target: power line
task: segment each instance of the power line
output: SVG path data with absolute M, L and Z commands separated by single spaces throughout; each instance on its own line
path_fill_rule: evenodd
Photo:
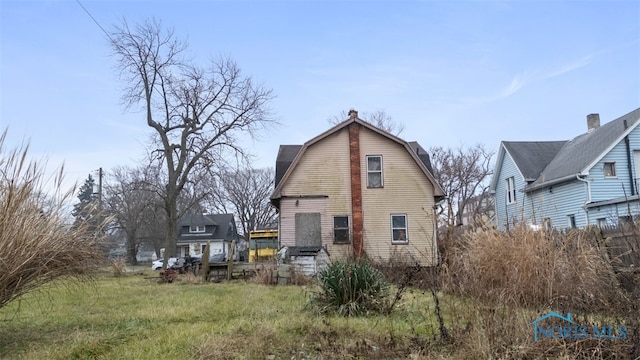
M 103 27 L 93 16 L 83 5 L 80 1 L 81 0 L 76 0 L 76 2 L 85 12 L 101 30 L 110 40 L 113 40 L 109 34 Z

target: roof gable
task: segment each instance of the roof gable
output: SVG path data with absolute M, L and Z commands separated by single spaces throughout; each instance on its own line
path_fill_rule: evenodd
M 580 135 L 569 141 L 564 144 L 558 153 L 539 175 L 534 183 L 530 185 L 529 190 L 541 187 L 551 182 L 579 175 L 586 175 L 590 169 L 632 130 L 640 123 L 640 108 L 633 111 L 588 132 Z
M 518 142 L 504 141 L 503 144 L 523 176 L 525 181 L 534 181 L 545 168 L 554 158 L 567 141 L 552 141 L 530 142 Z
M 310 146 L 345 128 L 354 122 L 388 139 L 404 146 L 407 151 L 434 186 L 434 196 L 444 196 L 444 192 L 433 176 L 433 171 L 428 153 L 416 142 L 407 142 L 356 117 L 351 117 L 308 141 L 303 145 L 281 145 L 279 151 L 276 161 L 276 171 L 275 188 L 271 198 L 275 199 L 280 197 L 280 193 L 283 187 L 291 173 L 304 154 Z
M 190 226 L 203 226 L 211 225 L 216 227 L 212 236 L 215 238 L 225 238 L 233 224 L 235 220 L 233 214 L 186 214 L 181 217 L 179 223 L 179 227 Z

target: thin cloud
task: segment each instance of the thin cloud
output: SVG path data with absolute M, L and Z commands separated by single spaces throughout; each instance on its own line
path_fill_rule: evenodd
M 521 73 L 515 76 L 512 80 L 510 84 L 502 91 L 500 95 L 495 97 L 494 100 L 498 100 L 499 99 L 508 97 L 514 94 L 520 90 L 525 84 L 525 76 Z
M 592 55 L 588 55 L 575 61 L 564 65 L 556 69 L 551 71 L 544 76 L 544 79 L 548 79 L 562 75 L 581 68 L 586 66 L 590 64 L 594 56 Z

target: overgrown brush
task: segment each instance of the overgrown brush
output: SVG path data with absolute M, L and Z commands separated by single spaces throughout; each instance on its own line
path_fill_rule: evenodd
M 454 358 L 559 358 L 574 359 L 637 358 L 640 354 L 638 343 L 640 339 L 640 322 L 633 294 L 624 291 L 620 285 L 613 267 L 590 230 L 573 230 L 567 233 L 534 231 L 523 225 L 508 233 L 495 230 L 482 230 L 466 233 L 457 239 L 449 239 L 446 262 L 440 275 L 444 292 L 455 296 L 443 295 L 452 344 L 455 349 Z M 575 323 L 582 326 L 625 325 L 629 331 L 625 339 L 575 339 L 569 338 L 534 340 L 534 320 L 552 311 L 564 314 L 571 312 Z M 560 322 L 560 326 L 568 324 Z
M 90 274 L 89 270 L 99 263 L 97 261 L 101 256 L 96 249 L 97 235 L 83 226 L 67 226 L 68 201 L 74 196 L 74 189 L 64 192 L 60 189 L 64 173 L 62 167 L 54 179 L 52 188 L 47 192 L 48 181 L 45 176 L 43 163 L 28 160 L 28 146 L 24 145 L 16 149 L 7 151 L 4 146 L 8 131 L 4 131 L 0 137 L 0 307 L 39 287 L 44 284 L 62 276 L 74 276 L 80 279 L 87 279 Z
M 328 314 L 333 313 L 344 316 L 354 316 L 376 314 L 384 314 L 390 312 L 393 302 L 391 298 L 390 286 L 383 274 L 367 261 L 348 259 L 334 261 L 318 274 L 319 287 L 317 291 L 312 292 L 308 300 L 307 306 L 320 314 Z
M 271 285 L 277 285 L 278 279 L 278 264 L 274 261 L 265 261 L 255 265 L 255 275 L 251 279 L 252 282 L 260 284 Z
M 127 271 L 126 264 L 126 262 L 124 258 L 119 258 L 117 259 L 113 259 L 111 262 L 112 269 L 113 271 L 113 275 L 116 277 L 120 277 L 125 275 Z
M 588 232 L 575 230 L 566 234 L 531 230 L 523 225 L 509 233 L 491 230 L 466 233 L 456 247 L 449 250 L 451 254 L 447 266 L 448 270 L 444 280 L 447 290 L 495 304 L 524 307 L 557 308 L 587 311 L 609 310 L 625 301 L 625 296 L 617 284 L 615 273 L 600 249 L 592 243 L 592 238 Z

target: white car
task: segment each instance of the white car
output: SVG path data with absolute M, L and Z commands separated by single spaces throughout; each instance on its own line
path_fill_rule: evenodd
M 152 262 L 152 270 L 154 271 L 161 270 L 163 266 L 163 260 L 162 258 Z M 178 258 L 174 257 L 169 258 L 167 269 L 168 268 L 169 268 L 175 264 Z

